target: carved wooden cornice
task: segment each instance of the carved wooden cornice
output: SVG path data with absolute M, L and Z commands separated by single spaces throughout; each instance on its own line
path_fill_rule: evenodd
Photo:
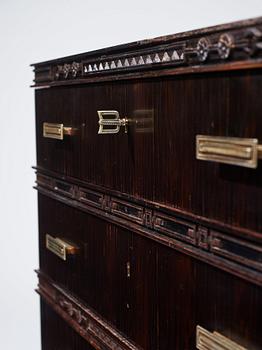
M 133 350 L 139 350 L 140 348 L 126 338 L 115 328 L 87 306 L 83 304 L 68 292 L 61 287 L 40 271 L 36 271 L 39 278 L 39 283 L 36 292 L 41 295 L 44 301 L 48 303 L 74 330 L 86 340 L 96 349 Z
M 35 86 L 47 86 L 98 81 L 126 79 L 140 77 L 146 77 L 163 75 L 182 74 L 198 72 L 256 68 L 262 68 L 262 17 L 255 19 L 194 31 L 126 44 L 50 61 L 34 64 L 35 78 Z
M 221 229 L 212 223 L 208 225 L 197 219 L 189 219 L 184 216 L 167 209 L 161 209 L 161 205 L 157 204 L 154 205 L 144 200 L 140 202 L 135 201 L 129 196 L 121 194 L 121 196 L 111 195 L 103 191 L 103 189 L 97 190 L 90 188 L 87 184 L 83 186 L 63 178 L 63 180 L 56 177 L 49 176 L 38 170 L 37 173 L 36 189 L 41 193 L 52 198 L 116 224 L 165 245 L 224 270 L 245 279 L 262 286 L 262 247 L 259 242 L 253 243 L 243 237 L 235 237 L 228 233 L 225 228 Z

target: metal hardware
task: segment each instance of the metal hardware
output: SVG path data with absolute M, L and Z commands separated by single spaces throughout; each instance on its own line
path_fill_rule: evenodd
M 74 133 L 74 129 L 71 127 L 66 127 L 62 124 L 50 123 L 44 122 L 43 125 L 43 137 L 48 138 L 56 139 L 59 140 L 63 140 L 65 135 L 72 136 Z
M 217 332 L 213 332 L 213 333 L 210 332 L 198 325 L 196 328 L 196 348 L 199 350 L 249 350 L 246 348 L 241 346 L 235 342 L 231 340 Z
M 259 158 L 262 158 L 262 145 L 258 145 L 258 139 L 252 138 L 244 138 L 222 137 L 211 136 L 201 135 L 196 135 L 196 159 L 217 162 L 240 166 L 251 168 L 257 168 Z
M 57 238 L 50 236 L 52 235 L 46 234 L 46 248 L 53 253 L 62 259 L 62 260 L 66 261 L 68 255 L 74 255 L 78 252 L 79 248 L 70 242 Z
M 211 44 L 209 40 L 206 38 L 201 38 L 198 42 L 196 50 L 199 61 L 203 62 L 207 60 L 209 53 Z
M 120 117 L 118 111 L 110 110 L 103 110 L 101 111 L 97 111 L 99 119 L 98 123 L 99 127 L 98 134 L 115 134 L 119 132 L 120 131 L 120 127 L 123 126 L 125 127 L 125 133 L 127 133 L 127 131 L 128 119 L 124 118 L 120 119 Z
M 127 268 L 127 276 L 129 279 L 131 275 L 131 271 L 130 262 L 127 262 L 126 266 Z

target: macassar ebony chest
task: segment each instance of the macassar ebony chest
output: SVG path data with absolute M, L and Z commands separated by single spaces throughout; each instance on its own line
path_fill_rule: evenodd
M 38 292 L 41 297 L 42 350 L 120 349 L 125 350 L 145 349 L 150 350 L 203 350 L 262 349 L 262 163 L 262 18 L 246 21 L 132 43 L 35 64 L 36 141 L 37 145 L 36 188 L 38 192 L 40 268 L 37 272 L 39 279 Z

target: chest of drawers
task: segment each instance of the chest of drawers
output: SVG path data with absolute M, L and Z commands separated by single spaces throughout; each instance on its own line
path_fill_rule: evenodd
M 262 137 L 262 18 L 251 20 L 128 44 L 35 64 L 36 136 L 37 146 L 36 187 L 38 191 L 40 268 L 37 272 L 40 281 L 37 290 L 41 297 L 42 350 L 116 349 L 185 350 L 262 349 L 261 325 L 262 321 L 262 165 L 260 161 Z

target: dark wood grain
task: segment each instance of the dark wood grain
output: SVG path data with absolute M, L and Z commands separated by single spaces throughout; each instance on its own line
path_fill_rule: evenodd
M 194 349 L 195 343 L 195 326 L 199 325 L 209 330 L 215 330 L 249 349 L 258 349 L 262 346 L 260 330 L 261 315 L 260 311 L 262 306 L 261 301 L 261 289 L 238 279 L 209 266 L 205 263 L 197 262 L 194 259 L 186 258 L 181 254 L 174 254 L 167 248 L 158 248 L 158 270 L 157 274 L 158 278 L 159 298 L 159 340 L 160 342 L 159 349 Z M 256 308 L 253 308 L 255 302 Z
M 196 160 L 195 151 L 195 138 L 197 134 L 238 137 L 255 138 L 262 140 L 260 111 L 262 102 L 258 95 L 262 85 L 262 76 L 260 71 L 247 71 L 243 72 L 189 76 L 181 78 L 128 83 L 111 83 L 74 88 L 56 88 L 36 91 L 37 111 L 37 127 L 38 165 L 56 172 L 134 196 L 179 209 L 184 212 L 218 221 L 225 224 L 261 232 L 262 228 L 260 219 L 262 206 L 261 173 L 261 167 L 255 170 L 217 164 Z M 122 131 L 115 135 L 97 135 L 98 124 L 97 110 L 118 110 L 121 116 L 126 116 L 131 120 L 128 135 Z M 42 139 L 43 121 L 60 122 L 78 128 L 78 134 L 63 141 Z M 139 124 L 143 118 L 152 119 L 151 130 L 139 132 Z
M 74 297 L 69 291 L 60 286 L 47 276 L 40 271 L 36 271 L 39 278 L 39 283 L 36 292 L 41 296 L 41 300 L 46 302 L 65 322 L 71 326 L 74 330 L 97 350 L 111 349 L 114 350 L 140 350 L 141 348 L 134 343 L 130 341 L 124 336 L 106 320 L 93 310 Z M 55 339 L 60 339 L 55 335 Z
M 164 349 L 177 348 L 194 349 L 196 325 L 200 325 L 212 331 L 216 330 L 243 345 L 252 348 L 262 346 L 262 340 L 260 332 L 262 301 L 261 288 L 210 266 L 206 263 L 200 262 L 182 253 L 176 252 L 167 247 L 162 247 L 157 243 L 138 236 L 134 233 L 119 228 L 102 220 L 89 216 L 49 198 L 39 195 L 40 215 L 39 219 L 40 229 L 40 264 L 41 270 L 90 306 L 133 341 L 145 349 Z M 81 254 L 65 262 L 46 250 L 44 243 L 45 232 L 63 232 L 62 236 L 72 240 L 80 246 Z
M 156 334 L 154 330 L 156 326 L 155 314 L 151 310 L 152 304 L 155 297 L 155 288 L 151 289 L 147 283 L 154 283 L 154 269 L 155 263 L 154 244 L 144 238 L 134 237 L 133 233 L 87 215 L 39 194 L 40 261 L 40 267 L 42 271 L 83 300 L 102 316 L 133 340 L 144 348 L 153 348 Z M 80 253 L 65 262 L 45 248 L 45 233 L 72 241 L 80 248 Z M 130 265 L 130 276 L 127 270 Z M 152 333 L 146 330 L 152 328 Z M 49 208 L 47 212 L 45 208 Z
M 250 350 L 262 348 L 261 324 L 262 320 L 261 259 L 262 225 L 262 163 L 255 169 L 196 160 L 196 134 L 225 137 L 254 138 L 262 143 L 261 99 L 262 81 L 262 17 L 256 19 L 123 45 L 35 64 L 36 107 L 37 181 L 39 212 L 40 281 L 38 291 L 49 306 L 42 302 L 42 346 L 44 350 L 74 349 L 114 349 L 191 350 L 196 348 L 196 327 L 201 326 L 211 332 L 218 332 Z M 98 110 L 115 110 L 128 121 L 127 134 L 123 127 L 117 135 L 98 135 Z M 73 242 L 79 248 L 78 253 L 64 261 L 46 249 L 46 234 Z M 60 123 L 75 130 L 73 135 L 56 140 L 43 137 L 43 122 Z M 78 318 L 85 313 L 91 317 L 81 325 Z M 54 309 L 63 319 L 54 314 Z
M 241 232 L 233 231 L 234 234 L 238 233 L 238 237 L 232 237 L 232 231 L 226 231 L 222 227 L 222 232 L 215 229 L 215 225 L 205 227 L 203 222 L 196 220 L 192 221 L 171 211 L 163 210 L 159 207 L 145 207 L 146 203 L 134 204 L 129 197 L 122 195 L 120 200 L 116 195 L 112 196 L 105 194 L 101 188 L 99 192 L 85 188 L 63 181 L 63 192 L 60 187 L 61 180 L 37 173 L 37 184 L 36 188 L 38 192 L 73 207 L 101 218 L 125 228 L 130 229 L 137 234 L 148 238 L 161 244 L 182 252 L 188 255 L 209 263 L 217 267 L 258 285 L 262 285 L 262 266 L 261 262 L 262 258 L 262 250 L 260 241 L 256 240 L 252 243 L 245 239 Z M 249 230 L 248 238 L 253 238 Z

